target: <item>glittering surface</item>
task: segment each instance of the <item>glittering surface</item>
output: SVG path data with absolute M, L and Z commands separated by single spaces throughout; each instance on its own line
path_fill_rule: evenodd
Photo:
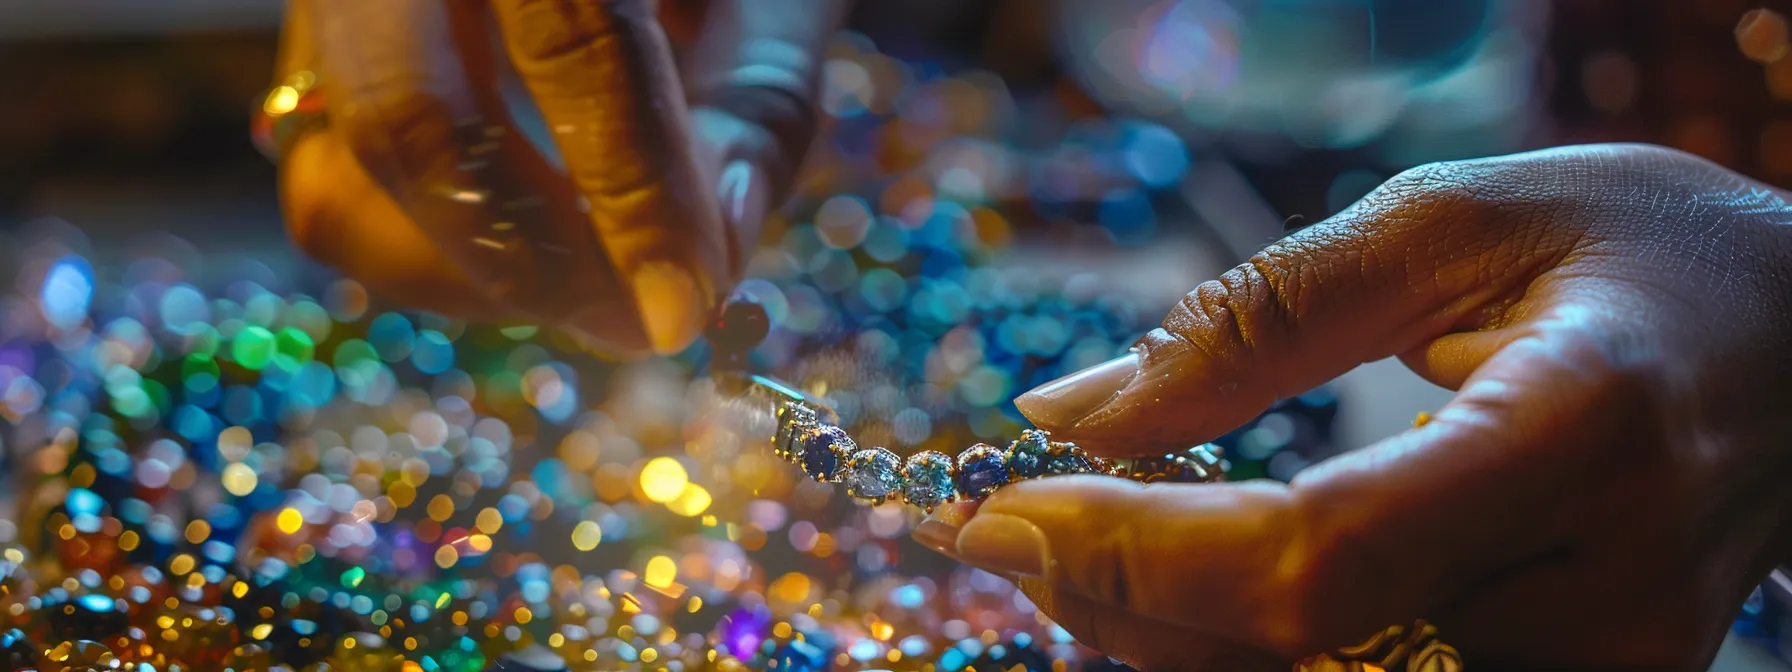
M 955 564 L 908 540 L 917 513 L 895 503 L 868 507 L 784 464 L 772 450 L 769 411 L 737 408 L 707 376 L 711 354 L 701 345 L 675 358 L 627 364 L 604 361 L 550 328 L 481 326 L 383 305 L 353 281 L 274 269 L 261 260 L 160 237 L 109 251 L 66 224 L 43 222 L 15 233 L 5 249 L 13 282 L 0 298 L 0 406 L 8 480 L 0 504 L 0 592 L 0 654 L 58 668 L 265 669 L 273 666 L 413 672 L 537 669 L 554 660 L 572 670 L 671 669 L 1112 669 L 1108 659 L 1078 645 L 1003 579 Z M 1054 100 L 1016 101 L 998 81 L 890 59 L 855 37 L 832 50 L 823 104 L 832 126 L 795 203 L 766 224 L 776 239 L 755 255 L 743 287 L 765 309 L 767 336 L 742 364 L 775 374 L 826 402 L 853 436 L 891 452 L 829 454 L 863 492 L 900 489 L 908 501 L 944 501 L 954 494 L 947 457 L 974 443 L 1016 436 L 1025 426 L 1010 402 L 1022 390 L 1117 355 L 1168 309 L 1111 289 L 1100 274 L 1004 262 L 1019 227 L 1072 221 L 1080 198 L 1169 188 L 1180 165 L 1135 152 L 1142 124 L 1088 120 L 1056 130 L 1037 120 L 1064 118 Z M 1324 440 L 1334 404 L 1321 392 L 1280 403 L 1269 415 L 1222 439 L 1239 477 L 1289 475 Z M 1004 478 L 1005 439 L 980 479 Z
M 856 498 L 876 500 L 886 498 L 900 491 L 902 463 L 900 457 L 883 448 L 858 450 L 848 463 L 845 479 L 848 495 Z

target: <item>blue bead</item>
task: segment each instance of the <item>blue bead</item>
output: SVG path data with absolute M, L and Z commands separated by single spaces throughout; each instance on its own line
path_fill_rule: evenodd
M 1048 433 L 1038 430 L 1027 430 L 1022 433 L 1020 438 L 1010 444 L 1006 456 L 1007 465 L 1016 478 L 1033 478 L 1047 473 L 1048 461 L 1050 449 Z
M 952 458 L 935 451 L 923 451 L 910 457 L 903 468 L 905 481 L 904 498 L 911 504 L 929 511 L 941 504 L 952 500 L 955 494 Z
M 975 499 L 984 497 L 1008 482 L 1008 472 L 1001 450 L 986 444 L 977 444 L 967 449 L 958 456 L 956 484 L 957 490 L 967 497 Z
M 803 443 L 802 464 L 805 471 L 812 479 L 823 482 L 837 482 L 839 478 L 839 468 L 842 455 L 848 455 L 856 447 L 852 439 L 840 427 L 825 425 L 808 432 L 804 437 Z

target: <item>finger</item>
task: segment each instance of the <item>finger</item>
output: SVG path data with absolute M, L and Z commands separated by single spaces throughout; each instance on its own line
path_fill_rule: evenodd
M 1057 590 L 1052 583 L 1036 579 L 1020 579 L 1015 585 L 1034 602 L 1038 609 L 1067 631 L 1075 634 L 1078 642 L 1139 670 L 1173 670 L 1247 672 L 1258 670 L 1284 672 L 1290 664 L 1271 653 L 1232 641 L 1147 617 L 1089 599 L 1075 592 Z
M 1051 588 L 1037 597 L 1055 604 L 1068 599 L 1083 600 L 1187 628 L 1217 632 L 1261 632 L 1275 627 L 1275 580 L 1295 544 L 1295 505 L 1289 489 L 1279 483 L 1257 482 L 1195 486 L 1137 483 L 1129 480 L 1092 476 L 1068 476 L 1016 483 L 988 498 L 956 531 L 949 555 L 992 572 L 1038 580 Z
M 1565 305 L 1508 330 L 1517 335 L 1464 381 L 1460 393 L 1425 425 L 1366 449 L 1322 463 L 1296 477 L 1292 483 L 1308 533 L 1305 577 L 1290 599 L 1300 604 L 1305 629 L 1319 637 L 1347 636 L 1352 628 L 1378 627 L 1436 614 L 1452 598 L 1557 554 L 1572 552 L 1579 525 L 1603 505 L 1584 495 L 1586 483 L 1615 478 L 1654 460 L 1649 450 L 1663 430 L 1653 422 L 1651 391 L 1664 387 L 1648 340 L 1618 332 L 1601 320 L 1596 309 Z M 1354 604 L 1354 614 L 1335 607 Z
M 464 275 L 365 173 L 337 134 L 325 130 L 298 137 L 280 157 L 280 195 L 288 230 L 296 244 L 314 258 L 358 279 L 377 295 L 409 306 L 450 314 L 507 318 L 516 316 L 485 301 Z M 310 0 L 293 0 L 288 2 L 274 81 L 286 81 L 292 73 L 316 70 L 318 60 Z
M 589 203 L 590 217 L 610 260 L 630 290 L 652 348 L 665 354 L 680 351 L 695 339 L 729 277 L 728 239 L 719 217 L 714 188 L 704 182 L 694 160 L 685 102 L 667 41 L 646 0 L 494 0 L 493 4 L 511 59 L 554 133 L 572 182 Z
M 1540 322 L 1485 364 L 1432 422 L 1379 444 L 1321 464 L 1289 484 L 1149 485 L 1097 477 L 1044 479 L 1011 485 L 983 502 L 955 537 L 955 556 L 992 571 L 1041 577 L 1055 594 L 1067 592 L 1135 614 L 1207 632 L 1222 633 L 1290 658 L 1342 646 L 1381 628 L 1426 616 L 1477 582 L 1559 547 L 1583 506 L 1573 485 L 1611 468 L 1617 447 L 1647 430 L 1634 420 L 1636 381 L 1583 317 L 1568 311 Z
M 464 273 L 412 222 L 357 164 L 338 136 L 325 132 L 297 139 L 282 158 L 280 193 L 290 236 L 312 257 L 362 282 L 375 294 L 407 306 L 454 315 L 476 315 L 491 319 L 517 319 L 522 317 L 484 299 Z
M 1128 355 L 1024 394 L 1015 404 L 1034 422 L 1099 454 L 1159 453 L 1210 440 L 1260 412 L 1275 400 L 1301 393 L 1363 363 L 1405 352 L 1446 333 L 1476 328 L 1464 318 L 1483 315 L 1482 308 L 1521 293 L 1530 281 L 1571 249 L 1578 237 L 1573 227 L 1548 221 L 1547 210 L 1527 206 L 1526 156 L 1428 166 L 1397 176 L 1345 212 L 1273 244 L 1242 265 L 1195 289 Z
M 849 2 L 843 0 L 724 0 L 712 4 L 691 67 L 692 113 L 700 166 L 711 183 L 717 184 L 725 222 L 739 240 L 754 243 L 766 210 L 786 200 L 795 174 L 816 131 L 818 115 L 815 106 L 824 41 L 837 26 Z
M 542 322 L 572 326 L 624 348 L 644 347 L 646 340 L 625 306 L 618 311 L 613 272 L 577 205 L 578 197 L 508 118 L 496 81 L 495 63 L 488 42 L 483 4 L 474 0 L 397 0 L 368 3 L 357 0 L 313 0 L 324 86 L 328 86 L 333 127 L 369 174 L 493 302 L 518 307 Z

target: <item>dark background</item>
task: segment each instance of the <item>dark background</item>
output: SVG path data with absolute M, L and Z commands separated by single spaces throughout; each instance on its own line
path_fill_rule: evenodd
M 171 231 L 205 249 L 281 247 L 273 170 L 246 141 L 250 104 L 268 84 L 277 43 L 280 4 L 274 0 L 0 0 L 0 231 L 41 216 L 61 217 L 101 240 L 135 231 Z M 1614 140 L 1655 142 L 1680 147 L 1775 184 L 1792 184 L 1792 114 L 1770 91 L 1768 69 L 1741 56 L 1731 30 L 1748 8 L 1786 4 L 1717 0 L 1578 0 L 1550 5 L 1537 87 L 1547 117 L 1524 141 L 1528 146 Z M 1071 99 L 1079 95 L 1052 57 L 1053 3 L 1030 0 L 868 2 L 861 2 L 851 22 L 891 55 L 979 65 L 1003 76 L 1014 90 L 1051 89 Z M 1352 152 L 1306 152 L 1243 169 L 1271 207 L 1283 214 L 1324 214 L 1326 185 L 1362 160 Z M 692 33 L 702 1 L 664 2 L 669 30 L 676 36 Z M 1781 78 L 1792 84 L 1792 63 Z

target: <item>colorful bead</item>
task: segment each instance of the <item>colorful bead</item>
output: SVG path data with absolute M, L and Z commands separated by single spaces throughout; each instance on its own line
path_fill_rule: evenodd
M 1020 438 L 1010 444 L 1005 457 L 1007 465 L 1016 478 L 1033 478 L 1047 473 L 1047 462 L 1050 450 L 1049 434 L 1042 430 L 1030 429 L 1022 432 Z
M 960 454 L 957 460 L 955 485 L 959 493 L 969 498 L 979 499 L 987 496 L 1010 480 L 1002 451 L 990 445 L 981 443 L 968 448 Z
M 935 451 L 924 451 L 909 457 L 904 466 L 903 475 L 906 483 L 903 494 L 906 501 L 929 512 L 941 504 L 955 500 L 955 493 L 952 457 Z
M 805 472 L 816 481 L 828 483 L 840 482 L 841 474 L 840 466 L 856 449 L 856 443 L 841 428 L 831 425 L 821 425 L 804 433 L 802 440 L 801 463 Z
M 879 503 L 901 489 L 901 459 L 889 450 L 880 447 L 856 451 L 848 461 L 845 482 L 849 495 L 856 498 L 873 500 Z

